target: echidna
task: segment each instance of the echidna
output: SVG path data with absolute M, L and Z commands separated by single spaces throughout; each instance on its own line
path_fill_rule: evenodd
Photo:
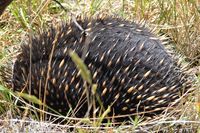
M 21 46 L 21 51 L 17 56 L 13 68 L 12 78 L 10 84 L 14 91 L 27 92 L 31 89 L 31 94 L 36 96 L 42 100 L 45 94 L 46 98 L 45 103 L 52 108 L 65 116 L 71 108 L 73 115 L 77 117 L 84 117 L 87 113 L 89 108 L 91 108 L 89 112 L 90 116 L 96 111 L 96 115 L 103 112 L 110 106 L 110 111 L 107 116 L 116 116 L 124 115 L 128 116 L 135 113 L 143 113 L 149 116 L 162 112 L 167 107 L 178 99 L 183 93 L 189 89 L 188 80 L 184 74 L 171 56 L 167 53 L 161 40 L 154 35 L 149 29 L 142 25 L 115 17 L 107 16 L 102 17 L 77 19 L 78 26 L 72 21 L 68 23 L 64 23 L 56 27 L 53 27 L 48 30 L 43 32 L 36 36 L 34 36 L 26 43 Z M 79 71 L 69 55 L 69 50 L 72 50 L 82 57 L 85 64 L 92 74 L 92 82 L 97 84 L 97 88 L 95 92 L 95 101 L 96 107 L 89 107 L 87 101 L 87 95 L 92 96 L 92 91 L 91 86 L 85 87 L 86 83 L 81 76 Z M 44 91 L 46 87 L 46 94 Z

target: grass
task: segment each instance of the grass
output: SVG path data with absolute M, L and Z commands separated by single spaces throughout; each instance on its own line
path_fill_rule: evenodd
M 67 14 L 56 2 L 49 0 L 44 1 L 32 0 L 31 3 L 27 0 L 17 0 L 11 4 L 0 18 L 0 67 L 4 65 L 11 57 L 17 54 L 17 48 L 26 40 L 27 36 L 41 29 L 49 28 L 47 26 L 63 21 L 68 21 L 72 15 L 94 15 L 103 12 L 113 15 L 117 15 L 130 20 L 145 20 L 151 28 L 155 28 L 159 31 L 158 34 L 163 34 L 169 38 L 170 45 L 175 48 L 175 51 L 180 54 L 182 59 L 189 64 L 188 67 L 192 73 L 196 73 L 196 81 L 197 79 L 195 94 L 190 96 L 186 104 L 178 106 L 176 110 L 182 111 L 180 115 L 175 115 L 157 120 L 145 121 L 141 122 L 139 118 L 132 120 L 132 124 L 129 126 L 122 125 L 119 127 L 112 127 L 108 124 L 104 129 L 109 132 L 131 131 L 140 129 L 155 132 L 163 128 L 172 132 L 180 127 L 179 131 L 186 129 L 196 130 L 200 131 L 198 127 L 199 123 L 200 107 L 199 103 L 200 101 L 199 93 L 200 79 L 200 69 L 200 49 L 200 2 L 196 0 L 139 0 L 82 0 L 72 1 L 62 0 L 58 1 L 67 9 Z M 2 119 L 1 119 L 0 123 L 5 122 L 3 123 L 4 127 L 14 131 L 14 127 L 10 127 L 10 124 L 14 123 L 22 128 L 23 127 L 20 120 L 12 121 L 8 121 L 15 115 L 21 115 L 24 121 L 29 118 L 26 112 L 19 112 L 18 107 L 11 97 L 12 92 L 9 89 L 5 88 L 3 82 L 0 85 L 0 111 Z M 98 123 L 92 123 L 86 119 L 80 121 L 77 125 L 71 126 L 76 128 L 78 132 L 86 132 L 90 130 L 97 131 L 101 128 L 95 125 Z M 62 131 L 70 125 L 70 123 L 67 125 L 56 125 L 57 129 L 52 123 L 52 131 Z M 31 123 L 36 123 L 45 129 L 46 125 L 51 126 L 44 122 L 39 123 L 32 120 L 27 128 L 27 130 L 34 127 Z M 83 123 L 87 125 L 93 126 L 93 128 L 80 127 L 80 123 Z M 193 70 L 197 68 L 197 71 Z M 167 121 L 169 119 L 172 121 Z

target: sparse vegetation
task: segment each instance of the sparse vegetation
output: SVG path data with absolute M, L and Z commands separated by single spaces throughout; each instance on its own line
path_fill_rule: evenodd
M 200 110 L 199 112 L 200 104 L 200 88 L 200 24 L 200 2 L 196 0 L 115 0 L 62 0 L 58 1 L 67 9 L 67 13 L 55 2 L 52 0 L 45 0 L 41 1 L 35 0 L 16 0 L 8 7 L 2 16 L 0 16 L 0 67 L 5 65 L 9 60 L 9 59 L 17 54 L 17 49 L 23 41 L 24 41 L 33 33 L 42 29 L 47 29 L 51 25 L 55 24 L 62 21 L 68 21 L 72 16 L 83 15 L 83 16 L 90 15 L 95 15 L 102 12 L 113 15 L 118 15 L 124 18 L 131 20 L 146 21 L 151 28 L 157 28 L 158 33 L 166 36 L 171 47 L 173 47 L 181 59 L 183 63 L 187 63 L 188 72 L 195 75 L 195 93 L 193 93 L 186 99 L 182 99 L 186 101 L 186 104 L 181 103 L 171 114 L 164 117 L 144 121 L 140 118 L 132 119 L 130 125 L 122 125 L 118 127 L 113 127 L 111 123 L 107 123 L 104 128 L 99 126 L 99 121 L 93 123 L 87 119 L 76 120 L 78 124 L 71 126 L 70 122 L 65 125 L 61 125 L 49 124 L 44 122 L 38 123 L 31 119 L 35 117 L 38 122 L 41 118 L 30 113 L 26 110 L 20 113 L 18 105 L 16 105 L 16 100 L 11 99 L 11 95 L 16 95 L 8 88 L 6 88 L 4 84 L 0 81 L 0 111 L 1 115 L 0 124 L 0 129 L 3 128 L 13 132 L 18 128 L 22 131 L 32 131 L 36 128 L 41 128 L 41 130 L 46 131 L 48 126 L 52 129 L 47 131 L 51 131 L 68 132 L 70 127 L 75 127 L 77 132 L 99 131 L 100 130 L 108 132 L 133 131 L 137 131 L 139 130 L 157 132 L 160 130 L 168 130 L 169 132 L 180 131 L 180 132 L 185 131 L 200 132 Z M 26 127 L 22 122 L 23 119 L 27 121 L 23 123 L 31 123 Z M 34 100 L 39 103 L 34 97 L 30 97 L 31 100 Z M 12 118 L 16 118 L 20 115 L 21 120 Z M 27 103 L 24 108 L 30 107 Z M 11 124 L 17 125 L 19 126 L 11 126 Z M 26 94 L 25 97 L 29 97 Z M 34 108 L 30 108 L 34 111 Z

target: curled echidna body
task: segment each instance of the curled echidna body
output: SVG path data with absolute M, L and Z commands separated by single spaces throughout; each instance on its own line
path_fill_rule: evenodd
M 97 89 L 95 95 L 100 98 L 101 103 L 95 97 L 96 107 L 91 109 L 89 114 L 92 118 L 93 111 L 100 112 L 104 112 L 110 105 L 111 109 L 107 116 L 129 115 L 136 113 L 143 113 L 150 116 L 163 110 L 178 99 L 184 92 L 188 90 L 187 79 L 167 52 L 159 39 L 145 27 L 138 24 L 117 18 L 107 17 L 98 17 L 94 19 L 86 18 L 77 20 L 78 24 L 87 32 L 83 32 L 78 25 L 73 22 L 68 23 L 52 28 L 47 32 L 43 32 L 38 35 L 33 37 L 25 44 L 21 46 L 21 51 L 17 57 L 14 64 L 11 84 L 14 91 L 26 91 L 31 90 L 31 94 L 36 96 L 43 100 L 45 87 L 46 89 L 46 99 L 45 103 L 65 116 L 71 107 L 73 116 L 80 117 L 84 117 L 88 110 L 87 96 L 85 82 L 82 78 L 78 69 L 68 54 L 70 49 L 75 51 L 81 57 L 83 57 L 85 63 L 92 75 L 92 82 L 97 84 Z M 88 87 L 89 96 L 91 96 L 91 87 Z

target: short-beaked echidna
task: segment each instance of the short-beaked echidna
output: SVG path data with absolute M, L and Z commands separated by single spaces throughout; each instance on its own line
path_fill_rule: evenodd
M 69 50 L 74 50 L 81 58 L 83 55 L 84 62 L 92 74 L 92 82 L 97 84 L 96 94 L 99 98 L 101 102 L 96 99 L 96 111 L 100 113 L 101 107 L 104 107 L 104 112 L 110 105 L 111 109 L 109 116 L 127 115 L 139 112 L 146 112 L 146 115 L 151 115 L 158 111 L 162 111 L 172 103 L 179 99 L 180 95 L 189 89 L 187 85 L 188 81 L 185 75 L 177 65 L 171 56 L 167 53 L 161 40 L 142 25 L 115 17 L 104 16 L 104 17 L 77 19 L 78 25 L 73 22 L 64 23 L 56 27 L 51 28 L 47 31 L 42 32 L 38 35 L 33 37 L 26 43 L 21 46 L 21 51 L 17 57 L 13 67 L 13 72 L 11 82 L 12 87 L 14 91 L 23 91 L 27 92 L 31 88 L 31 94 L 43 99 L 46 81 L 47 81 L 46 92 L 46 99 L 45 103 L 62 114 L 66 115 L 71 108 L 76 117 L 83 117 L 88 110 L 87 97 L 85 91 L 85 82 L 82 78 L 79 71 L 69 55 Z M 87 87 L 90 97 L 92 92 L 91 87 Z M 79 24 L 84 29 L 80 30 Z M 90 113 L 92 116 L 93 106 Z

